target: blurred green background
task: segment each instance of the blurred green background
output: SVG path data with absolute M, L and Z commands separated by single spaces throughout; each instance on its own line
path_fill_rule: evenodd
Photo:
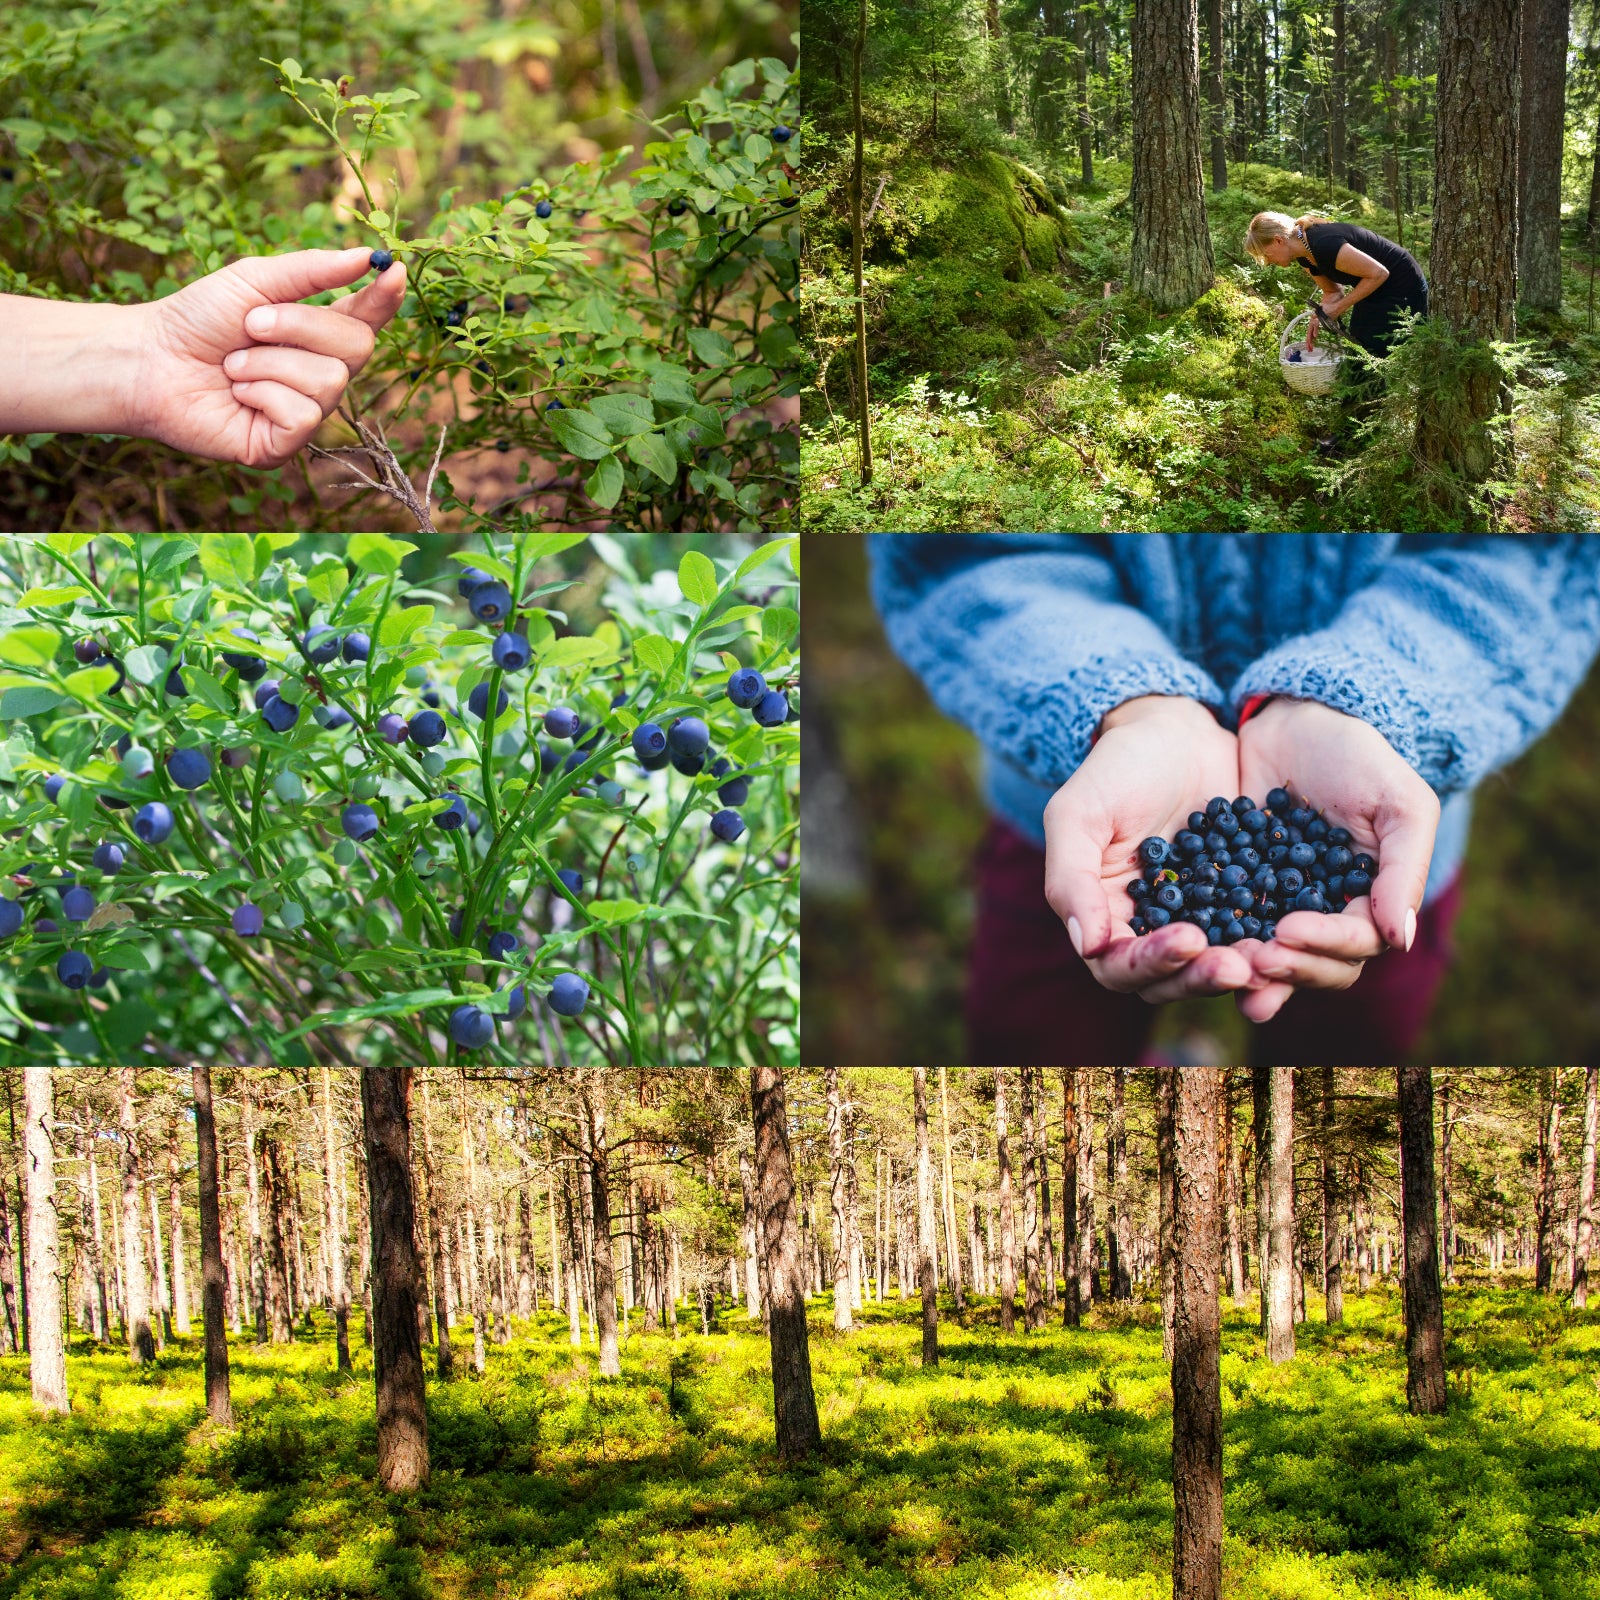
M 836 533 L 806 537 L 806 719 L 802 729 L 807 857 L 802 887 L 802 1028 L 807 1065 L 950 1065 L 963 1061 L 962 986 L 973 909 L 971 859 L 985 824 L 976 741 L 934 709 L 920 683 L 890 651 L 867 591 L 862 537 Z M 1561 719 L 1525 757 L 1486 780 L 1477 793 L 1453 963 L 1416 1057 L 1439 1066 L 1588 1064 L 1600 1059 L 1600 987 L 1596 987 L 1595 912 L 1600 900 L 1600 670 L 1593 670 Z M 1227 997 L 1160 1008 L 1154 1044 L 1200 1033 L 1211 1036 L 1231 1062 L 1245 1058 L 1250 1028 Z

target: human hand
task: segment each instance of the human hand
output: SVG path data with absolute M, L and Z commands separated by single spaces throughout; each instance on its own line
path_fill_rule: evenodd
M 1323 297 L 1320 308 L 1325 318 L 1331 322 L 1336 320 L 1344 311 L 1346 303 L 1343 294 L 1328 294 Z
M 1100 738 L 1076 772 L 1054 795 L 1045 809 L 1046 897 L 1097 980 L 1111 991 L 1135 992 L 1152 1004 L 1240 989 L 1254 978 L 1251 953 L 1261 941 L 1243 940 L 1230 947 L 1208 945 L 1207 935 L 1192 924 L 1176 922 L 1138 938 L 1128 925 L 1134 909 L 1125 885 L 1138 876 L 1137 845 L 1147 836 L 1173 837 L 1190 813 L 1213 795 L 1238 793 L 1237 741 L 1200 703 L 1179 697 L 1145 696 L 1122 704 L 1104 718 Z
M 362 247 L 339 251 L 313 250 L 236 261 L 163 299 L 136 308 L 144 318 L 129 432 L 153 438 L 195 455 L 258 467 L 280 466 L 302 448 L 338 404 L 349 381 L 371 357 L 377 332 L 395 316 L 405 292 L 406 267 L 396 262 L 354 294 L 323 308 L 294 303 L 314 294 L 353 283 L 369 270 L 369 251 Z
M 1441 808 L 1436 794 L 1373 726 L 1316 702 L 1276 698 L 1245 723 L 1238 740 L 1240 793 L 1261 795 L 1278 786 L 1311 798 L 1330 820 L 1352 834 L 1351 850 L 1375 855 L 1380 866 L 1369 896 L 1357 899 L 1341 913 L 1295 912 L 1279 920 L 1274 941 L 1252 943 L 1253 979 L 1247 991 L 1236 995 L 1238 1008 L 1251 1022 L 1264 1022 L 1274 1015 L 1297 988 L 1343 989 L 1357 981 L 1365 961 L 1388 947 L 1411 948 Z

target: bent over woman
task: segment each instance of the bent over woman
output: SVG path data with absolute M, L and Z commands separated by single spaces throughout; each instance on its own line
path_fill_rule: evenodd
M 1407 309 L 1426 316 L 1428 308 L 1427 283 L 1415 258 L 1400 245 L 1361 226 L 1308 215 L 1295 220 L 1280 212 L 1264 211 L 1252 218 L 1244 248 L 1257 260 L 1281 267 L 1297 261 L 1322 291 L 1322 314 L 1331 321 L 1350 310 L 1349 336 L 1371 355 L 1386 355 L 1396 334 L 1400 313 Z M 1315 347 L 1315 318 L 1306 340 L 1308 350 Z

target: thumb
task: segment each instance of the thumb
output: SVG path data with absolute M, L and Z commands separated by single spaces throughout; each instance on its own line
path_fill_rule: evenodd
M 1430 816 L 1404 812 L 1385 825 L 1382 819 L 1377 820 L 1379 871 L 1371 887 L 1371 912 L 1379 931 L 1390 947 L 1408 950 L 1415 934 L 1415 917 L 1420 908 L 1432 854 L 1437 823 L 1437 807 Z
M 407 274 L 404 263 L 395 262 L 354 294 L 335 300 L 330 309 L 366 323 L 376 332 L 389 323 L 398 311 L 406 292 Z
M 1047 809 L 1045 817 L 1046 843 L 1045 895 L 1048 903 L 1065 924 L 1077 953 L 1086 959 L 1098 956 L 1111 941 L 1113 930 L 1109 905 L 1101 876 L 1102 846 L 1083 825 L 1083 818 L 1068 806 L 1059 810 Z
M 238 276 L 269 303 L 284 303 L 302 300 L 319 293 L 351 284 L 369 270 L 371 251 L 365 246 L 339 250 L 308 249 L 277 256 L 246 257 L 232 264 L 227 270 Z

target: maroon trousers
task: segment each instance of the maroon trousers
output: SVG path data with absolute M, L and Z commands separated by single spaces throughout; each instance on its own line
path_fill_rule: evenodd
M 1005 824 L 992 819 L 976 861 L 978 912 L 966 997 L 970 1065 L 981 1066 L 1138 1066 L 1159 1010 L 1137 996 L 1108 991 L 1096 981 L 1043 896 L 1045 854 Z M 1251 1029 L 1255 1063 L 1274 1066 L 1392 1066 L 1404 1059 L 1422 1030 L 1450 957 L 1449 934 L 1460 903 L 1460 875 L 1420 913 L 1416 938 L 1409 953 L 1391 949 L 1367 963 L 1356 983 L 1344 991 L 1301 990 L 1291 997 L 1272 1020 Z

